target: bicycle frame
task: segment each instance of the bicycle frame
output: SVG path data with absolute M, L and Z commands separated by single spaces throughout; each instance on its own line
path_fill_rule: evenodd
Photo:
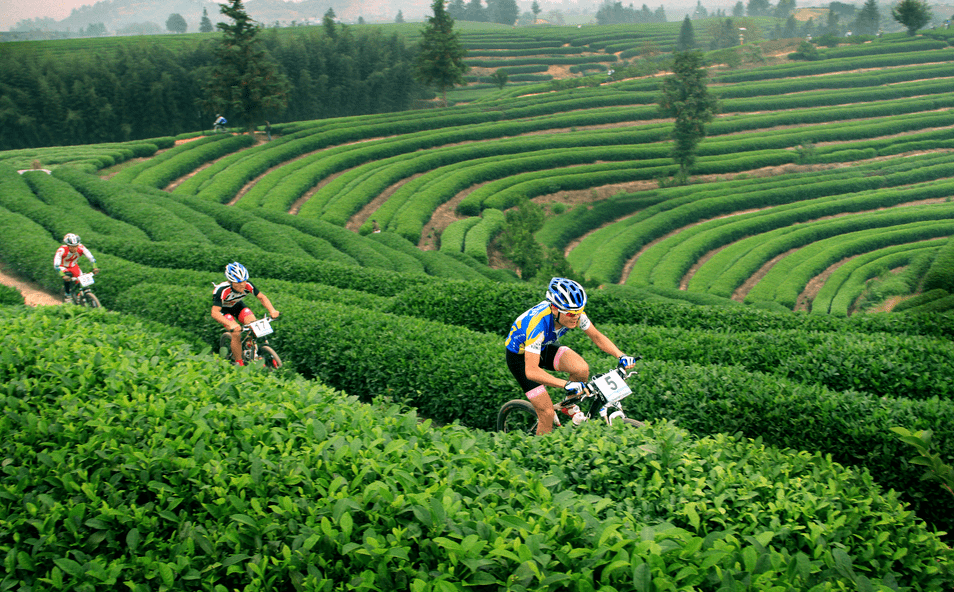
M 599 417 L 611 425 L 615 419 L 626 419 L 622 408 L 621 401 L 632 392 L 625 380 L 638 372 L 635 369 L 628 371 L 620 367 L 605 373 L 594 376 L 586 385 L 586 392 L 581 396 L 568 396 L 554 406 L 558 409 L 565 409 L 577 404 L 583 410 L 587 420 Z M 556 423 L 559 423 L 559 412 L 556 416 Z
M 74 304 L 79 305 L 83 305 L 86 300 L 94 301 L 93 307 L 99 307 L 100 305 L 98 300 L 93 293 L 91 287 L 94 282 L 94 273 L 88 272 L 72 278 L 72 282 L 75 284 L 70 293 L 70 297 Z
M 241 339 L 242 359 L 246 365 L 256 360 L 263 360 L 267 368 L 274 369 L 282 366 L 282 361 L 276 352 L 270 347 L 267 337 L 274 332 L 271 326 L 272 319 L 267 317 L 252 322 L 241 327 Z M 223 347 L 227 351 L 224 355 L 228 359 L 232 359 L 231 344 L 231 334 L 227 332 L 220 337 L 220 352 Z
M 263 345 L 267 345 L 268 341 L 266 337 L 274 332 L 270 324 L 270 319 L 266 317 L 252 322 L 242 327 L 242 333 L 245 334 L 242 339 L 243 358 L 247 362 L 259 358 L 259 340 L 263 340 Z
M 587 382 L 583 392 L 575 395 L 569 396 L 554 404 L 554 413 L 553 428 L 563 426 L 560 417 L 563 413 L 570 415 L 569 410 L 575 405 L 579 405 L 586 421 L 590 419 L 600 418 L 604 424 L 612 425 L 620 423 L 636 427 L 645 425 L 640 421 L 626 417 L 621 404 L 622 400 L 632 392 L 625 379 L 638 373 L 635 369 L 628 371 L 620 366 L 608 372 L 597 375 Z M 529 400 L 524 398 L 507 401 L 501 406 L 497 415 L 497 430 L 505 432 L 516 431 L 530 435 L 536 434 L 539 426 L 539 417 L 536 409 Z

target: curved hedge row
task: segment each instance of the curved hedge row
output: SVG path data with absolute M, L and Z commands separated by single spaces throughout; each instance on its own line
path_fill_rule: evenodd
M 849 309 L 865 289 L 867 281 L 886 270 L 906 265 L 913 259 L 927 252 L 935 254 L 941 243 L 950 239 L 943 238 L 909 244 L 897 245 L 880 249 L 859 255 L 840 265 L 834 270 L 811 302 L 810 313 L 815 314 L 830 314 L 843 317 L 848 316 Z
M 482 213 L 480 222 L 468 230 L 465 237 L 463 252 L 481 262 L 488 263 L 488 249 L 490 242 L 505 228 L 506 218 L 504 212 L 493 209 L 486 209 Z
M 937 289 L 942 289 L 948 292 L 954 292 L 954 239 L 948 241 L 938 254 L 925 276 L 923 286 L 924 291 L 929 291 Z
M 231 369 L 194 352 L 175 333 L 150 324 L 128 326 L 105 314 L 89 314 L 77 324 L 67 310 L 4 318 L 4 341 L 14 340 L 21 356 L 3 368 L 4 437 L 3 508 L 11 526 L 0 543 L 7 550 L 3 586 L 33 587 L 49 581 L 58 588 L 89 588 L 122 581 L 129 587 L 321 588 L 330 582 L 356 581 L 367 587 L 402 589 L 516 586 L 554 592 L 565 587 L 659 585 L 689 587 L 746 580 L 759 565 L 760 581 L 787 588 L 893 584 L 939 590 L 953 577 L 937 560 L 951 551 L 903 510 L 894 493 L 882 494 L 867 473 L 847 470 L 823 456 L 779 450 L 725 436 L 696 439 L 668 424 L 606 438 L 607 431 L 592 426 L 555 435 L 553 450 L 541 452 L 530 438 L 492 436 L 452 427 L 436 430 L 388 404 L 364 406 L 321 385 Z M 612 471 L 552 470 L 570 449 L 577 449 L 581 468 L 611 458 Z M 99 353 L 103 372 L 92 373 L 80 362 Z M 778 531 L 777 512 L 784 511 L 790 531 Z M 14 534 L 34 529 L 39 537 L 26 542 Z M 290 308 L 302 314 L 310 307 L 303 302 Z M 719 492 L 713 506 L 708 491 Z
M 771 291 L 771 286 L 775 283 L 775 292 L 774 301 L 788 308 L 794 308 L 799 295 L 811 279 L 835 263 L 845 258 L 891 245 L 954 235 L 954 224 L 940 223 L 933 224 L 915 223 L 894 227 L 889 232 L 879 229 L 848 233 L 842 236 L 816 242 L 809 248 L 801 249 L 789 258 L 783 259 L 776 272 L 770 271 L 764 279 L 766 292 Z M 786 270 L 791 271 L 786 277 L 781 276 Z M 759 287 L 758 283 L 753 291 Z
M 229 134 L 199 138 L 179 145 L 133 166 L 121 170 L 109 180 L 119 183 L 137 183 L 163 189 L 172 181 L 198 168 L 205 163 L 256 144 L 252 135 L 233 135 Z
M 445 228 L 441 234 L 440 239 L 440 252 L 463 252 L 465 238 L 467 231 L 482 220 L 479 216 L 473 216 L 454 221 Z

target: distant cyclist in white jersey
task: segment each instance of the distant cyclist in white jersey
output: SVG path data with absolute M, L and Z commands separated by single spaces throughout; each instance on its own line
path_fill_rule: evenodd
M 246 325 L 256 320 L 255 316 L 249 308 L 243 302 L 244 297 L 251 294 L 258 298 L 273 320 L 281 314 L 273 306 L 268 298 L 248 281 L 249 277 L 247 269 L 237 261 L 226 266 L 225 275 L 228 281 L 216 285 L 213 290 L 213 301 L 211 311 L 211 317 L 224 326 L 231 336 L 230 348 L 236 365 L 244 365 L 242 354 L 241 335 L 241 325 Z
M 538 418 L 538 435 L 552 432 L 554 413 L 553 402 L 545 387 L 550 386 L 564 389 L 568 395 L 581 394 L 589 377 L 589 366 L 580 355 L 568 347 L 559 344 L 558 339 L 571 329 L 579 327 L 599 349 L 618 359 L 619 364 L 628 368 L 636 364 L 636 359 L 626 355 L 607 337 L 598 331 L 584 312 L 587 296 L 582 286 L 573 280 L 555 277 L 551 279 L 546 295 L 546 299 L 520 315 L 513 324 L 506 342 L 506 356 L 509 369 L 536 410 Z M 570 378 L 565 380 L 552 375 L 550 371 L 567 372 Z M 576 405 L 572 407 L 569 414 L 582 413 Z
M 64 244 L 55 251 L 53 265 L 62 275 L 64 282 L 65 302 L 71 302 L 71 292 L 74 278 L 79 277 L 81 272 L 78 262 L 80 256 L 84 256 L 95 266 L 95 259 L 90 251 L 82 244 L 79 236 L 73 233 L 67 233 L 62 240 Z M 94 267 L 93 273 L 97 274 L 100 270 Z

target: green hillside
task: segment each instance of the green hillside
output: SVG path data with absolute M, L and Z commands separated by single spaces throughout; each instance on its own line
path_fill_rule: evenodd
M 5 270 L 55 293 L 62 287 L 51 258 L 64 233 L 78 232 L 102 269 L 94 289 L 109 313 L 3 306 L 3 531 L 4 589 L 231 589 L 574 590 L 948 590 L 954 583 L 950 536 L 954 497 L 925 474 L 891 429 L 932 430 L 935 452 L 954 466 L 954 316 L 948 312 L 954 285 L 953 51 L 946 40 L 918 37 L 823 49 L 817 61 L 711 69 L 710 88 L 722 101 L 687 186 L 668 187 L 670 123 L 655 113 L 659 76 L 628 77 L 570 88 L 554 82 L 523 84 L 445 109 L 275 124 L 271 143 L 247 136 L 186 134 L 134 142 L 0 152 L 0 258 Z M 565 254 L 574 276 L 592 286 L 587 313 L 626 352 L 645 356 L 626 410 L 650 426 L 626 432 L 589 425 L 538 440 L 492 433 L 497 407 L 521 394 L 504 366 L 501 344 L 515 316 L 542 298 L 541 280 L 523 282 L 513 270 L 491 267 L 506 211 L 531 199 L 548 214 L 536 240 Z M 273 344 L 289 367 L 279 377 L 232 369 L 209 355 L 220 329 L 209 316 L 211 285 L 237 259 L 282 313 Z M 598 372 L 615 363 L 577 334 L 564 339 Z M 864 312 L 893 298 L 910 298 L 896 313 Z

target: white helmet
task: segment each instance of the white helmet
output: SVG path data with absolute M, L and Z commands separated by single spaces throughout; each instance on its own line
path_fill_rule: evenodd
M 63 243 L 69 246 L 75 246 L 79 245 L 81 241 L 79 236 L 73 233 L 67 233 L 63 239 Z
M 247 281 L 249 277 L 247 269 L 241 264 L 237 262 L 234 262 L 227 265 L 225 272 L 225 277 L 230 281 L 236 283 Z

